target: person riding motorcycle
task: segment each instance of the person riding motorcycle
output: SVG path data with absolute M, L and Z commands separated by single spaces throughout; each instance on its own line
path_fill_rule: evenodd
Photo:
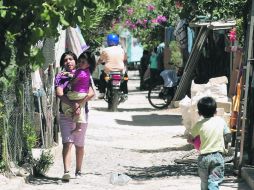
M 126 56 L 124 51 L 122 47 L 119 44 L 119 37 L 115 34 L 109 34 L 107 37 L 107 43 L 108 47 L 104 48 L 101 54 L 97 64 L 105 64 L 104 67 L 104 71 L 100 76 L 99 89 L 100 95 L 97 97 L 101 99 L 104 98 L 107 84 L 105 80 L 105 76 L 110 73 L 108 72 L 115 71 L 122 71 L 122 73 L 125 73 L 125 77 L 127 75 L 125 69 L 124 61 L 126 60 Z M 128 94 L 127 81 L 123 81 L 120 87 L 124 94 L 124 98 L 127 99 Z

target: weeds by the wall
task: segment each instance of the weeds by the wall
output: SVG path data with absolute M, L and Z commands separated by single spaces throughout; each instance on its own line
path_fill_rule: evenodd
M 35 147 L 38 139 L 35 129 L 31 124 L 27 123 L 25 123 L 23 131 L 24 129 L 24 132 L 23 132 L 26 145 L 26 147 L 28 150 L 29 151 L 33 150 L 31 149 Z
M 50 166 L 54 163 L 53 158 L 54 158 L 50 151 L 45 151 L 43 150 L 41 155 L 39 159 L 34 159 L 33 168 L 33 172 L 34 176 L 38 176 L 45 175 L 45 173 L 49 170 Z

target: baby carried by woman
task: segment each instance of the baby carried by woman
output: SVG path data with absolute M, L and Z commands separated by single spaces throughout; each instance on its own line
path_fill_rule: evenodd
M 93 61 L 90 61 L 86 53 L 85 55 L 84 53 L 79 56 L 78 61 L 77 70 L 73 72 L 63 72 L 62 74 L 72 78 L 70 82 L 70 88 L 71 90 L 67 92 L 67 97 L 71 100 L 82 100 L 87 96 L 91 82 L 91 80 L 90 63 Z M 62 103 L 62 110 L 66 116 L 71 116 L 74 122 L 76 122 L 76 128 L 71 133 L 81 131 L 81 123 L 85 123 L 86 122 L 84 117 L 85 113 L 85 103 L 81 101 L 80 104 L 79 108 L 75 110 L 70 106 L 68 104 Z

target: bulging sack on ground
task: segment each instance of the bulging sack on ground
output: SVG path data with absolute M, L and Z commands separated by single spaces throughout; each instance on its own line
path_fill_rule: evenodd
M 184 126 L 185 126 L 187 130 L 191 128 L 191 117 L 190 110 L 191 104 L 191 100 L 188 96 L 184 96 L 186 97 L 179 102 L 180 111 L 181 109 L 182 119 L 183 121 L 182 122 Z
M 215 98 L 227 98 L 227 82 L 228 82 L 226 77 L 225 76 L 221 77 L 211 78 L 208 83 L 204 84 L 197 84 L 193 81 L 192 80 L 191 89 L 191 97 L 193 97 L 199 95 L 199 93 L 210 94 Z
M 130 177 L 124 174 L 114 173 L 112 173 L 110 177 L 110 183 L 114 185 L 124 185 L 128 183 L 131 179 Z

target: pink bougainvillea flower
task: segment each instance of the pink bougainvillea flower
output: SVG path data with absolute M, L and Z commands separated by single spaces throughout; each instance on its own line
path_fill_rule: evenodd
M 157 18 L 153 19 L 150 21 L 153 23 L 158 23 Z
M 128 8 L 127 11 L 128 15 L 132 15 L 134 13 L 134 9 L 132 8 Z
M 136 29 L 138 27 L 136 25 L 132 23 L 130 26 L 131 29 Z
M 142 25 L 143 23 L 144 22 L 140 19 L 139 18 L 136 22 L 137 25 Z
M 148 11 L 152 11 L 155 10 L 155 6 L 151 5 L 148 5 L 147 8 Z
M 162 23 L 167 21 L 167 18 L 166 17 L 162 15 L 158 15 L 157 17 L 157 21 L 158 23 Z
M 143 19 L 142 23 L 143 21 L 142 25 L 145 29 L 147 26 L 148 20 L 147 19 Z
M 236 40 L 236 28 L 234 28 L 230 30 L 229 35 L 229 39 L 231 42 L 235 42 Z
M 127 19 L 125 22 L 125 25 L 129 26 L 133 23 L 131 21 Z

